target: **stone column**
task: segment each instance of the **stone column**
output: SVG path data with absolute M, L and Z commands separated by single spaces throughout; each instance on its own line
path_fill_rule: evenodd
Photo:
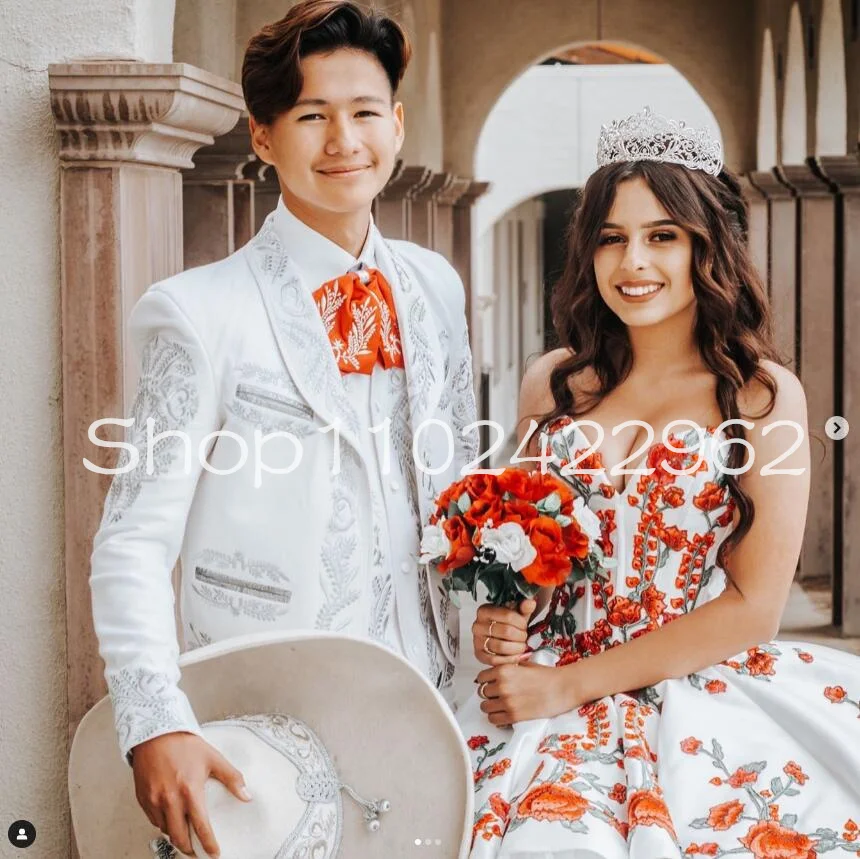
M 812 460 L 810 502 L 800 566 L 800 579 L 825 578 L 832 581 L 834 561 L 834 458 L 830 441 L 824 434 L 825 423 L 835 412 L 835 302 L 835 199 L 829 185 L 816 175 L 807 164 L 777 167 L 780 178 L 797 194 L 798 240 L 798 319 L 799 359 L 797 371 L 806 391 Z
M 796 241 L 797 209 L 792 192 L 771 172 L 762 171 L 749 174 L 750 180 L 768 200 L 769 216 L 769 295 L 773 314 L 776 345 L 781 355 L 793 370 L 796 364 L 796 337 L 797 268 Z
M 126 359 L 124 333 L 130 308 L 150 284 L 182 270 L 182 169 L 191 168 L 194 151 L 233 128 L 243 107 L 240 86 L 188 65 L 115 62 L 83 62 L 49 66 L 52 108 L 59 133 L 63 407 L 69 725 L 71 738 L 83 714 L 106 692 L 92 624 L 88 578 L 92 540 L 99 523 L 110 477 L 90 472 L 82 463 L 85 457 L 100 467 L 113 467 L 116 457 L 88 442 L 88 426 L 101 417 L 121 418 L 129 411 L 137 372 Z M 103 427 L 98 435 L 117 441 L 120 436 Z
M 182 170 L 183 180 L 184 268 L 189 268 L 222 259 L 249 241 L 256 231 L 254 188 L 254 180 L 245 178 L 243 171 L 248 164 L 257 160 L 252 148 L 246 118 L 231 131 L 217 139 L 213 145 L 200 149 L 193 158 L 194 168 Z
M 436 229 L 434 236 L 433 249 L 442 254 L 453 264 L 454 256 L 454 208 L 458 202 L 469 190 L 473 180 L 454 176 L 448 184 L 437 194 Z
M 273 166 L 255 159 L 247 165 L 244 172 L 246 177 L 254 181 L 254 188 L 255 232 L 259 231 L 267 216 L 276 209 L 281 193 L 277 171 Z
M 450 174 L 442 172 L 431 174 L 431 178 L 413 193 L 411 208 L 411 221 L 410 240 L 428 248 L 434 247 L 437 228 L 437 215 L 439 195 L 450 185 L 454 177 Z
M 748 237 L 750 252 L 753 260 L 766 287 L 769 280 L 769 263 L 768 206 L 767 198 L 752 183 L 748 177 L 739 177 L 743 190 L 744 196 L 749 208 L 749 228 Z
M 475 201 L 489 189 L 490 183 L 470 180 L 468 188 L 457 200 L 453 207 L 453 254 L 452 263 L 459 273 L 464 285 L 466 297 L 466 312 L 467 320 L 471 325 L 472 311 L 472 276 L 473 238 L 472 209 Z
M 384 236 L 393 239 L 404 239 L 411 240 L 411 222 L 412 196 L 431 180 L 433 173 L 429 168 L 418 166 L 404 166 L 399 162 L 389 181 L 374 203 L 374 215 L 377 225 Z
M 828 441 L 834 450 L 836 526 L 836 554 L 834 568 L 834 624 L 841 625 L 844 636 L 860 636 L 860 541 L 856 538 L 860 531 L 860 378 L 856 369 L 860 364 L 860 244 L 860 157 L 856 155 L 816 158 L 813 165 L 816 171 L 837 189 L 835 225 L 836 242 L 835 317 L 836 391 L 835 412 L 848 420 L 851 431 L 843 441 Z

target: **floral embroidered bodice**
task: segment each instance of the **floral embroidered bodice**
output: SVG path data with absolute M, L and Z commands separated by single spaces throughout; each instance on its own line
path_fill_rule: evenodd
M 553 471 L 569 472 L 563 476 L 601 521 L 600 545 L 613 563 L 592 579 L 584 579 L 555 590 L 545 616 L 531 627 L 531 648 L 555 654 L 557 664 L 562 665 L 640 636 L 716 597 L 725 588 L 725 574 L 717 563 L 717 551 L 733 528 L 734 503 L 722 467 L 728 454 L 726 437 L 709 428 L 700 435 L 694 430 L 667 439 L 676 452 L 659 442 L 650 447 L 640 462 L 629 465 L 630 470 L 644 473 L 625 474 L 625 488 L 619 491 L 610 479 L 598 452 L 588 454 L 592 446 L 571 418 L 561 418 L 544 428 L 544 453 L 553 453 Z

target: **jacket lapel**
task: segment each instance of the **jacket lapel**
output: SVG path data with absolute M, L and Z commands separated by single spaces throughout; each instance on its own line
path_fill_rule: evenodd
M 422 287 L 405 262 L 391 245 L 385 241 L 374 226 L 374 249 L 377 265 L 392 287 L 403 350 L 409 405 L 409 421 L 413 440 L 421 424 L 434 416 L 442 394 L 444 381 L 443 346 Z M 436 494 L 433 476 L 424 470 L 419 481 L 419 509 L 423 522 L 432 510 Z M 439 427 L 422 431 L 418 450 L 424 450 L 428 438 L 439 435 Z M 441 452 L 441 459 L 445 459 L 447 452 Z M 424 458 L 425 465 L 431 466 L 428 459 Z
M 281 239 L 271 225 L 271 215 L 259 232 L 244 249 L 259 289 L 283 360 L 300 392 L 324 423 L 338 425 L 340 433 L 364 460 L 364 455 L 359 440 L 359 419 L 347 396 L 341 373 L 337 365 L 328 335 L 310 291 L 302 281 L 299 271 L 288 255 Z

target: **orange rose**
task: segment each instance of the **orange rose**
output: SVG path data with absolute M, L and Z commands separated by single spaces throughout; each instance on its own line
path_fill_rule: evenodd
M 618 783 L 616 783 L 608 795 L 609 798 L 622 805 L 626 801 L 627 793 L 627 789 L 625 785 Z
M 441 514 L 447 516 L 448 510 L 451 504 L 455 502 L 462 495 L 464 490 L 462 480 L 452 484 L 443 491 L 439 496 L 436 503 Z
M 441 573 L 445 573 L 463 566 L 471 562 L 475 555 L 475 549 L 471 541 L 469 530 L 461 517 L 454 517 L 443 522 L 443 529 L 451 544 L 451 549 L 447 558 L 438 564 L 438 568 Z
M 784 827 L 775 821 L 760 821 L 752 826 L 744 837 L 738 840 L 754 855 L 755 859 L 813 859 L 817 855 L 814 849 L 814 842 L 807 836 Z
M 517 810 L 517 816 L 547 821 L 575 821 L 580 819 L 589 808 L 589 802 L 579 792 L 551 783 L 545 783 L 530 790 L 519 804 Z
M 741 818 L 744 809 L 744 805 L 736 799 L 713 807 L 711 807 L 707 820 L 709 826 L 716 830 L 728 830 Z
M 642 604 L 621 596 L 616 596 L 609 601 L 607 608 L 607 617 L 608 621 L 611 625 L 620 627 L 632 624 L 638 622 L 642 616 Z
M 772 655 L 758 648 L 752 648 L 748 650 L 748 658 L 746 662 L 746 667 L 749 673 L 754 676 L 763 675 L 774 675 L 773 665 L 775 661 Z
M 474 751 L 489 743 L 489 738 L 484 735 L 477 735 L 470 738 L 467 743 L 469 748 Z
M 631 827 L 636 826 L 649 826 L 654 825 L 662 827 L 675 838 L 675 833 L 668 810 L 664 801 L 655 792 L 644 790 L 633 793 L 629 798 L 628 811 L 628 819 Z
M 724 502 L 724 488 L 713 482 L 707 482 L 703 488 L 694 498 L 693 502 L 696 507 L 705 512 L 710 512 L 722 506 Z
M 506 468 L 497 478 L 497 482 L 498 488 L 501 493 L 507 492 L 519 499 L 527 500 L 527 496 L 529 483 L 529 472 L 522 469 L 514 468 Z
M 661 616 L 666 609 L 666 605 L 664 600 L 665 594 L 657 589 L 655 585 L 651 584 L 642 592 L 641 602 L 648 617 L 655 619 Z
M 466 522 L 474 528 L 483 526 L 488 520 L 492 520 L 494 526 L 501 524 L 503 511 L 500 496 L 496 493 L 489 492 L 473 500 L 471 506 L 463 515 Z
M 460 484 L 462 491 L 466 491 L 473 500 L 483 496 L 488 495 L 498 496 L 500 494 L 496 475 L 488 474 L 473 474 L 466 477 Z
M 532 503 L 517 498 L 513 498 L 502 503 L 502 515 L 501 522 L 515 522 L 524 526 L 527 522 L 539 516 L 540 515 L 536 508 Z
M 583 560 L 588 556 L 589 550 L 589 538 L 574 520 L 571 524 L 563 529 L 563 536 L 566 549 L 569 556 L 579 560 Z
M 718 694 L 726 692 L 727 686 L 725 682 L 718 679 L 714 679 L 705 684 L 705 690 L 711 694 Z
M 537 557 L 533 563 L 524 568 L 521 572 L 528 583 L 544 586 L 559 586 L 565 582 L 570 573 L 571 565 L 563 539 L 562 529 L 554 519 L 546 516 L 539 516 L 526 524 L 526 532 L 532 544 L 537 551 Z
M 831 687 L 829 686 L 824 689 L 824 694 L 831 702 L 838 703 L 844 700 L 847 694 L 843 687 L 839 686 Z
M 687 454 L 671 452 L 664 444 L 660 443 L 651 448 L 647 456 L 646 467 L 655 471 L 649 476 L 646 475 L 646 479 L 656 482 L 663 486 L 674 483 L 677 476 L 668 471 L 665 466 L 669 465 L 680 471 L 685 467 L 684 460 Z M 675 436 L 670 436 L 669 440 L 677 448 L 679 440 Z

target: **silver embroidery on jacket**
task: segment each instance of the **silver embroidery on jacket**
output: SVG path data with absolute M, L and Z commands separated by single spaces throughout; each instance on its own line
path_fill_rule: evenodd
M 153 447 L 153 474 L 147 474 L 147 419 L 153 418 L 153 436 L 169 431 L 181 430 L 193 420 L 198 410 L 199 398 L 196 380 L 196 372 L 191 356 L 185 347 L 159 334 L 152 338 L 143 349 L 140 376 L 131 415 L 135 422 L 126 430 L 126 441 L 134 445 L 140 456 L 137 467 L 125 473 L 115 475 L 105 503 L 103 524 L 113 524 L 119 521 L 139 496 L 143 482 L 152 480 L 168 471 L 182 442 L 181 438 L 173 436 L 158 440 Z M 123 448 L 116 467 L 123 467 L 129 463 L 129 452 Z
M 318 613 L 315 623 L 315 629 L 339 631 L 349 625 L 351 617 L 337 618 L 360 598 L 361 592 L 355 556 L 358 548 L 356 502 L 352 487 L 357 486 L 360 463 L 351 447 L 343 447 L 341 451 L 341 471 L 332 478 L 332 512 L 321 550 L 321 563 L 320 582 L 325 601 Z
M 115 723 L 120 745 L 124 755 L 133 747 L 158 734 L 181 730 L 189 730 L 188 711 L 183 694 L 166 674 L 139 667 L 134 669 L 124 668 L 107 676 L 107 683 L 114 710 Z

